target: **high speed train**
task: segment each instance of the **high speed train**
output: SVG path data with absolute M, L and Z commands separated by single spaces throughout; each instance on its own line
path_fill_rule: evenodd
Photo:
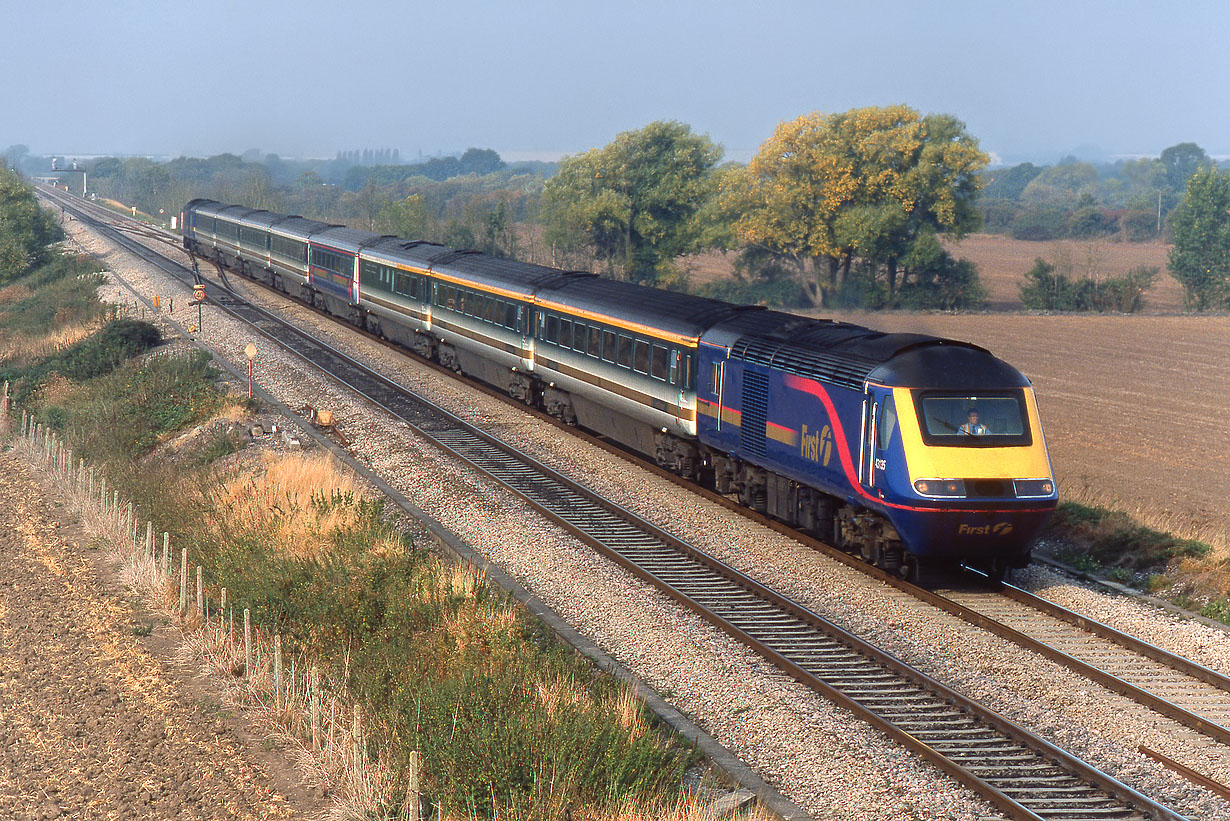
M 198 198 L 185 206 L 181 222 L 184 248 L 498 389 L 565 422 L 603 434 L 682 476 L 736 497 L 744 505 L 819 536 L 887 570 L 913 575 L 930 563 L 962 562 L 997 575 L 1028 562 L 1032 542 L 1057 504 L 1057 491 L 1032 385 L 1020 372 L 977 345 L 918 334 L 883 333 L 851 324 L 744 306 L 567 271 Z

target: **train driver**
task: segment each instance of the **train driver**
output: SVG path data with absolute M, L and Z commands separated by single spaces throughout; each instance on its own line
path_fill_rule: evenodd
M 979 411 L 975 408 L 970 408 L 967 412 L 967 421 L 959 427 L 958 432 L 964 435 L 981 436 L 990 432 L 987 426 L 979 423 Z

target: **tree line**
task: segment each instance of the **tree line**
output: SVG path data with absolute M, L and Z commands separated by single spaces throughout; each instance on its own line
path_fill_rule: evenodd
M 1050 167 L 1026 163 L 984 171 L 985 189 L 980 207 L 984 214 L 986 231 L 1028 240 L 1113 237 L 1128 241 L 1154 241 L 1168 237 L 1174 210 L 1185 194 L 1187 182 L 1199 169 L 1215 167 L 1211 158 L 1196 143 L 1186 142 L 1167 147 L 1158 157 L 1143 157 L 1096 165 L 1069 157 Z
M 981 306 L 985 294 L 974 265 L 948 255 L 942 242 L 993 227 L 1002 202 L 1045 203 L 1065 214 L 1066 231 L 1097 222 L 1098 195 L 1133 206 L 1160 195 L 1175 244 L 1170 266 L 1195 310 L 1224 307 L 1228 229 L 1208 227 L 1225 221 L 1225 180 L 1198 145 L 1171 146 L 1158 158 L 1119 163 L 1114 185 L 1092 167 L 1074 161 L 1043 169 L 1027 165 L 988 170 L 988 157 L 958 119 L 898 105 L 809 114 L 781 123 L 748 164 L 722 163 L 723 148 L 681 122 L 662 121 L 620 134 L 608 145 L 552 163 L 505 163 L 495 150 L 479 149 L 413 164 L 361 164 L 369 157 L 346 152 L 329 161 L 292 161 L 254 151 L 158 163 L 142 158 L 103 158 L 90 163 L 92 188 L 151 212 L 176 213 L 185 201 L 202 196 L 564 268 L 594 270 L 605 275 L 667 288 L 688 289 L 687 269 L 679 263 L 688 254 L 716 250 L 733 256 L 734 277 L 693 289 L 708 296 L 791 307 L 967 309 Z M 1023 275 L 1022 297 L 1027 307 L 1066 310 L 1135 310 L 1157 272 L 1132 271 L 1121 284 L 1083 283 L 1064 272 L 1037 267 Z

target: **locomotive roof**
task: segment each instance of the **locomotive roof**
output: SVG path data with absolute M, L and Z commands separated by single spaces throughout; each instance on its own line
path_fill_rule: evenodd
M 544 287 L 537 295 L 537 301 L 547 307 L 590 316 L 600 321 L 604 320 L 638 326 L 684 338 L 680 341 L 694 342 L 708 327 L 742 309 L 725 302 L 677 292 L 667 291 L 600 277 L 575 275 Z
M 357 253 L 363 247 L 385 238 L 384 236 L 367 231 L 338 226 L 333 226 L 312 234 L 311 239 L 312 244 L 320 244 L 352 253 Z
M 200 210 L 215 207 L 221 207 L 222 204 L 207 198 L 197 198 L 188 202 L 184 207 L 184 211 L 195 210 Z
M 862 326 L 826 319 L 813 319 L 775 311 L 743 312 L 704 334 L 704 342 L 729 349 L 730 357 L 857 390 L 868 380 L 899 387 L 961 388 L 1020 387 L 1030 384 L 1019 372 L 980 347 L 968 343 L 921 334 L 880 332 Z

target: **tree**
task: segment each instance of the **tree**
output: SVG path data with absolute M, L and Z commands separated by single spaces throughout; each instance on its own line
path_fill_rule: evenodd
M 40 208 L 34 194 L 13 172 L 0 170 L 0 283 L 5 283 L 23 274 L 33 265 L 43 262 L 48 258 L 50 245 L 63 237 L 62 232 L 51 213 Z
M 1204 150 L 1195 143 L 1185 142 L 1166 148 L 1161 152 L 1160 161 L 1165 169 L 1166 181 L 1171 191 L 1178 193 L 1184 191 L 1191 177 L 1200 169 L 1212 167 L 1213 163 Z
M 836 115 L 814 113 L 780 124 L 743 173 L 732 179 L 725 194 L 735 199 L 740 217 L 734 226 L 744 241 L 760 245 L 792 259 L 812 303 L 823 306 L 836 294 L 856 258 L 867 264 L 872 280 L 883 274 L 890 299 L 894 297 L 903 260 L 934 259 L 934 254 L 915 254 L 918 243 L 934 248 L 939 233 L 959 238 L 980 226 L 981 217 L 974 205 L 981 183 L 979 172 L 989 160 L 958 120 L 948 115 L 921 115 L 904 105 L 855 109 Z
M 422 194 L 413 194 L 404 199 L 386 204 L 381 211 L 376 224 L 377 230 L 410 240 L 425 240 L 431 232 L 432 222 L 425 199 Z
M 1098 172 L 1091 164 L 1073 161 L 1060 164 L 1046 168 L 1025 187 L 1020 200 L 1027 205 L 1044 206 L 1055 206 L 1067 209 L 1071 209 L 1096 202 L 1098 198 Z
M 1169 269 L 1172 276 L 1183 285 L 1187 307 L 1197 310 L 1205 310 L 1230 307 L 1230 178 L 1213 168 L 1206 166 L 1196 171 L 1187 184 L 1186 195 L 1172 214 L 1173 246 L 1169 256 Z
M 1045 169 L 1028 162 L 1013 166 L 997 169 L 984 175 L 986 180 L 984 195 L 989 198 L 1019 200 L 1026 186 L 1042 173 Z
M 611 274 L 621 272 L 630 280 L 651 284 L 672 271 L 674 258 L 697 249 L 701 233 L 694 215 L 715 192 L 712 171 L 723 151 L 706 136 L 694 134 L 685 123 L 658 121 L 636 131 L 624 132 L 606 147 L 562 159 L 557 174 L 546 183 L 543 195 L 550 240 L 568 248 L 582 238 L 598 260 L 605 261 Z
M 491 149 L 468 148 L 461 156 L 459 162 L 461 173 L 472 173 L 482 175 L 492 173 L 502 170 L 506 166 L 497 152 Z

